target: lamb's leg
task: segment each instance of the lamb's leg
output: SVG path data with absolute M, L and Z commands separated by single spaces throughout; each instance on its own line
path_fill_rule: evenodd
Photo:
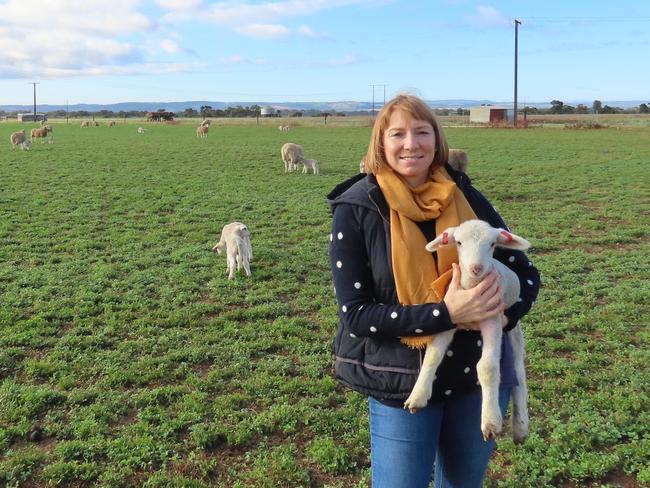
M 512 413 L 511 417 L 512 425 L 512 433 L 513 441 L 517 444 L 523 443 L 527 438 L 529 431 L 529 420 L 527 402 L 528 393 L 525 370 L 525 350 L 523 332 L 520 326 L 518 325 L 507 334 L 513 352 L 515 373 L 518 381 L 518 386 L 513 389 L 512 398 Z
M 229 252 L 227 256 L 228 266 L 228 279 L 233 279 L 235 274 L 235 270 L 237 265 L 236 260 L 234 253 L 230 252 Z
M 435 373 L 443 358 L 446 351 L 454 336 L 455 329 L 436 334 L 426 348 L 422 366 L 414 387 L 410 395 L 404 403 L 404 408 L 408 409 L 411 413 L 415 413 L 417 410 L 426 406 L 432 394 L 432 386 L 435 379 Z
M 477 365 L 477 372 L 482 391 L 481 422 L 481 428 L 485 440 L 495 438 L 502 428 L 502 420 L 499 403 L 500 365 L 502 330 L 499 318 L 486 320 L 481 326 L 483 345 L 482 355 Z

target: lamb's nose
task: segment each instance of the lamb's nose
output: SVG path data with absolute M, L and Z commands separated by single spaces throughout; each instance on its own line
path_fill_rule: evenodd
M 484 268 L 482 265 L 478 264 L 470 266 L 470 269 L 474 275 L 478 275 L 482 272 Z

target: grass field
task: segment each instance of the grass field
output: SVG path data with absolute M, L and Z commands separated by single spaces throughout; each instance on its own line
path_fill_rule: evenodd
M 330 217 L 324 196 L 334 185 L 355 174 L 367 144 L 369 127 L 299 126 L 284 134 L 274 127 L 215 125 L 207 139 L 196 139 L 193 125 L 148 125 L 146 134 L 137 134 L 134 125 L 80 129 L 78 124 L 55 124 L 53 145 L 35 143 L 30 151 L 11 151 L 7 140 L 18 124 L 0 124 L 0 409 L 0 486 L 17 487 L 367 487 L 369 438 L 366 399 L 339 386 L 333 378 L 331 343 L 336 326 L 336 307 L 327 256 Z M 486 487 L 650 487 L 650 306 L 650 245 L 648 229 L 650 202 L 650 128 L 587 130 L 448 128 L 449 143 L 470 153 L 470 175 L 515 231 L 534 243 L 530 253 L 545 282 L 535 307 L 525 320 L 532 432 L 527 444 L 516 448 L 506 436 L 498 443 Z M 249 224 L 255 257 L 251 277 L 227 281 L 225 258 L 210 251 L 223 225 L 235 219 Z M 302 144 L 307 155 L 321 162 L 321 176 L 284 174 L 278 151 L 287 140 Z

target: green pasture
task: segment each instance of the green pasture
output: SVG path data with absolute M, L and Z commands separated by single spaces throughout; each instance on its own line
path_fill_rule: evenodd
M 19 125 L 0 124 L 0 487 L 363 487 L 369 480 L 367 407 L 365 398 L 340 387 L 333 378 L 331 343 L 338 319 L 327 255 L 331 218 L 324 197 L 334 185 L 355 174 L 369 138 L 369 127 L 298 127 L 287 133 L 268 126 L 213 126 L 207 139 L 196 139 L 193 125 L 147 125 L 145 135 L 129 124 L 82 129 L 76 124 L 54 124 L 54 144 L 33 144 L 30 151 L 10 150 L 9 136 Z M 448 128 L 449 145 L 469 151 L 471 176 L 516 232 L 534 243 L 530 255 L 541 271 L 544 285 L 533 311 L 525 318 L 532 432 L 526 444 L 516 448 L 506 434 L 498 444 L 486 487 L 650 487 L 650 356 L 649 352 L 650 294 L 650 128 L 589 130 Z M 210 252 L 223 224 L 239 219 L 249 225 L 254 253 L 251 278 L 227 280 L 225 257 Z M 287 141 L 303 144 L 307 156 L 321 161 L 321 175 L 284 174 L 279 149 Z

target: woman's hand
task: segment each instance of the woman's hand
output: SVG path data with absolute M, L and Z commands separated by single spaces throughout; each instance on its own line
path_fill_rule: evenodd
M 478 331 L 478 323 L 486 319 L 502 314 L 504 307 L 501 291 L 499 285 L 499 275 L 495 270 L 488 275 L 476 286 L 467 290 L 462 289 L 460 285 L 460 270 L 458 264 L 452 263 L 452 279 L 444 298 L 445 303 L 451 319 L 454 324 L 463 324 L 463 327 Z

